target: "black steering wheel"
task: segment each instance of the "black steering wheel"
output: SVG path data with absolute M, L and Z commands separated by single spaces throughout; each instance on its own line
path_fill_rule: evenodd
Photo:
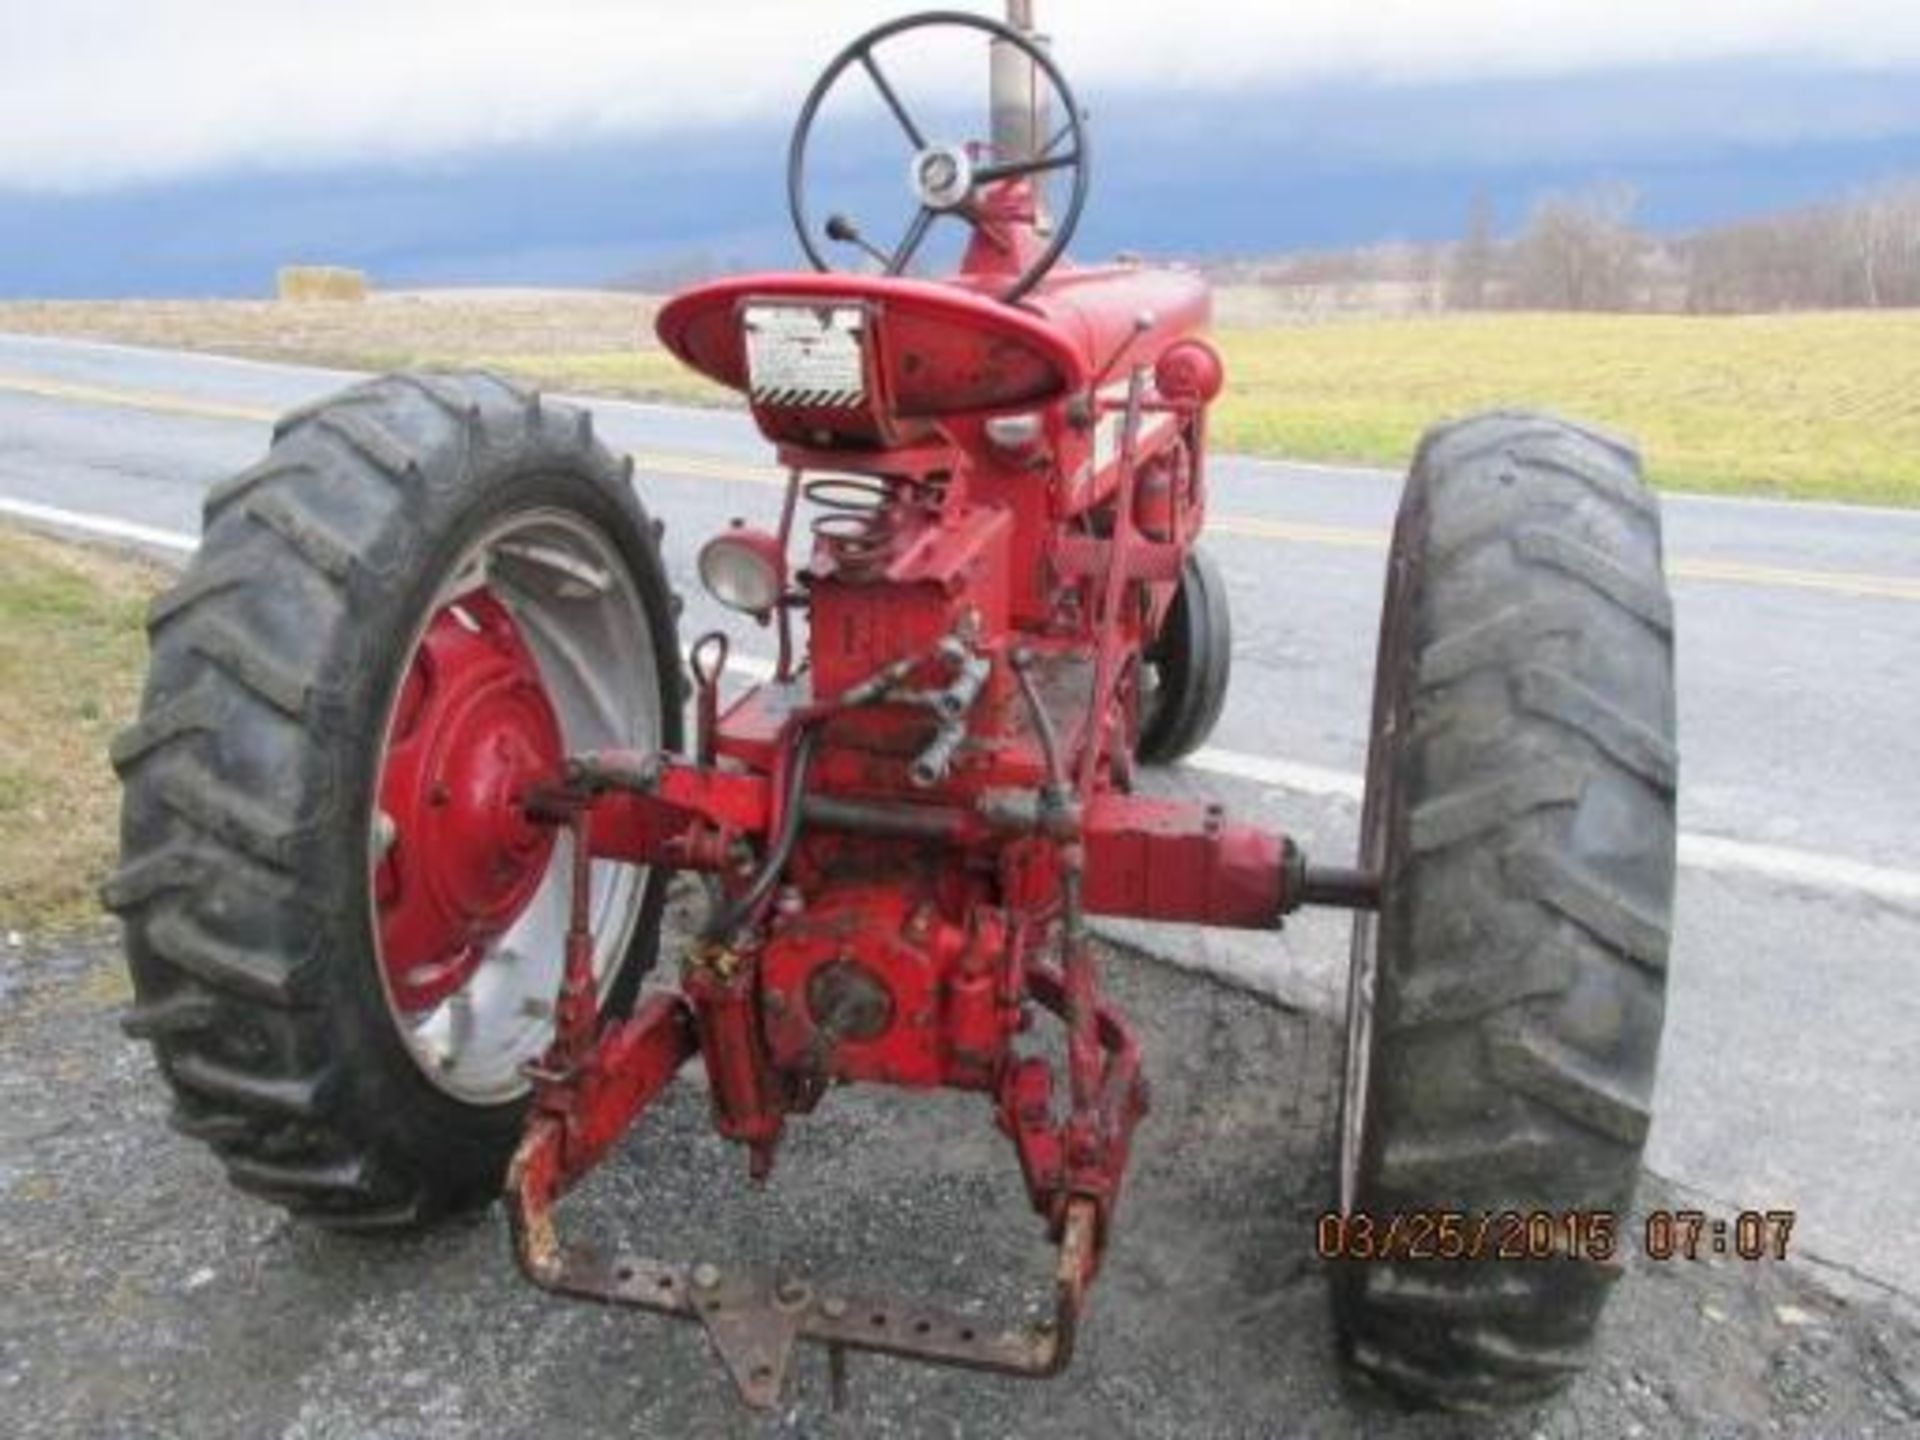
M 884 24 L 859 37 L 833 60 L 808 96 L 799 116 L 789 152 L 788 193 L 791 216 L 806 256 L 818 271 L 832 273 L 835 269 L 817 242 L 806 201 L 807 155 L 814 124 L 827 97 L 850 68 L 860 66 L 901 127 L 913 151 L 909 176 L 919 208 L 902 239 L 888 252 L 870 243 L 847 216 L 832 215 L 819 234 L 829 241 L 854 246 L 880 262 L 886 275 L 903 275 L 938 220 L 953 215 L 979 230 L 985 223 L 974 202 L 982 188 L 1002 181 L 1071 170 L 1071 196 L 1044 250 L 1001 291 L 999 299 L 1013 304 L 1034 288 L 1063 255 L 1081 219 L 1089 189 L 1089 144 L 1083 117 L 1067 80 L 1047 52 L 1019 30 L 984 17 L 962 12 L 927 12 Z M 1035 155 L 1008 159 L 993 154 L 990 143 L 941 143 L 921 129 L 875 57 L 877 46 L 906 32 L 944 26 L 973 29 L 1019 49 L 1045 77 L 1053 92 L 1052 113 L 1067 119 Z

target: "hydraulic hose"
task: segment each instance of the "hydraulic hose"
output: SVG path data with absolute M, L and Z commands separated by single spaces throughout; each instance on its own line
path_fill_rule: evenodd
M 746 888 L 710 915 L 702 931 L 702 941 L 711 944 L 723 943 L 764 905 L 791 858 L 803 820 L 805 785 L 819 731 L 809 724 L 795 742 L 778 832 L 761 865 Z

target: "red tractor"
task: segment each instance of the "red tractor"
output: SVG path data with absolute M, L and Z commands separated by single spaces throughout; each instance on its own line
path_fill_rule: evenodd
M 722 704 L 729 642 L 711 633 L 686 652 L 643 477 L 596 438 L 590 416 L 491 376 L 406 374 L 366 382 L 285 418 L 262 462 L 211 490 L 199 555 L 155 610 L 143 713 L 113 753 L 125 783 L 124 858 L 106 896 L 124 920 L 137 998 L 126 1027 L 156 1050 L 181 1132 L 211 1144 L 235 1184 L 331 1228 L 406 1228 L 505 1196 L 520 1265 L 543 1288 L 702 1322 L 749 1403 L 774 1403 L 796 1339 L 944 1363 L 1040 1377 L 1062 1369 L 1106 1248 L 1148 1089 L 1129 1023 L 1102 999 L 1090 916 L 1270 930 L 1308 904 L 1357 911 L 1331 1248 L 1336 1317 L 1347 1355 L 1382 1382 L 1424 1401 L 1480 1406 L 1542 1395 L 1578 1369 L 1619 1262 L 1609 1219 L 1630 1204 L 1649 1115 L 1674 882 L 1673 642 L 1657 511 L 1626 445 L 1558 419 L 1501 413 L 1437 428 L 1419 449 L 1392 544 L 1358 864 L 1328 867 L 1220 807 L 1141 794 L 1139 771 L 1194 751 L 1223 711 L 1230 657 L 1226 586 L 1204 551 L 1208 410 L 1226 382 L 1201 278 L 1181 270 L 1065 262 L 1090 186 L 1088 125 L 1021 5 L 1013 25 L 943 12 L 880 26 L 836 58 L 805 105 L 789 162 L 792 215 L 813 270 L 705 283 L 664 306 L 659 337 L 688 366 L 742 393 L 790 478 L 776 526 L 730 528 L 698 552 L 706 589 L 778 637 L 772 675 Z M 563 1240 L 553 1207 L 601 1162 L 684 1067 L 704 1067 L 715 1126 L 766 1180 L 786 1127 L 847 1083 L 964 1089 L 985 1097 L 1059 1256 L 1051 1322 L 1002 1328 L 799 1279 L 663 1261 Z M 824 98 L 842 82 L 871 88 L 904 135 L 915 216 L 893 250 L 809 209 L 811 136 Z M 987 43 L 994 80 L 992 136 L 948 144 L 893 82 L 887 46 L 936 26 Z M 670 875 L 701 880 L 707 909 L 670 975 L 652 978 Z M 913 279 L 916 251 L 942 225 L 967 237 L 957 275 Z M 1029 1035 L 1041 1011 L 1061 1025 L 1057 1067 Z

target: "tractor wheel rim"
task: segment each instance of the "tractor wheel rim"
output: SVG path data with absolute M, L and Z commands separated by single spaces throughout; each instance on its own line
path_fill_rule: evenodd
M 460 554 L 411 640 L 384 726 L 368 853 L 374 956 L 387 1010 L 410 1057 L 434 1086 L 466 1104 L 504 1104 L 526 1093 L 524 1066 L 546 1050 L 563 963 L 568 899 L 568 841 L 525 820 L 521 802 L 528 788 L 558 779 L 566 754 L 611 749 L 654 750 L 661 734 L 660 665 L 645 612 L 624 559 L 606 533 L 577 514 L 529 509 L 495 523 Z M 610 862 L 594 864 L 590 903 L 595 973 L 604 998 L 630 946 L 645 896 L 646 871 Z
M 524 911 L 550 865 L 556 834 L 527 820 L 523 805 L 529 792 L 558 778 L 565 762 L 559 726 L 532 655 L 511 613 L 488 589 L 478 589 L 439 607 L 411 657 L 388 738 L 380 779 L 375 900 L 379 915 L 382 966 L 391 1002 L 405 1015 L 424 1016 L 465 987 L 491 947 Z
M 1343 1097 L 1339 1142 L 1338 1203 L 1343 1213 L 1352 1213 L 1357 1207 L 1367 1109 L 1370 1098 L 1372 1049 L 1378 978 L 1379 921 L 1375 913 L 1361 912 L 1354 915 L 1350 979 L 1346 1018 L 1347 1042 L 1344 1054 Z
M 1373 1048 L 1377 1017 L 1383 915 L 1394 897 L 1383 887 L 1379 907 L 1354 912 L 1345 1018 L 1346 1041 L 1341 1078 L 1337 1171 L 1337 1203 L 1344 1214 L 1357 1210 L 1371 1099 Z M 1395 771 L 1392 758 L 1395 739 L 1404 725 L 1399 711 L 1390 709 L 1376 719 L 1370 743 L 1360 828 L 1359 864 L 1362 869 L 1386 876 Z M 1393 675 L 1399 663 L 1397 652 L 1384 649 L 1378 665 L 1383 675 Z

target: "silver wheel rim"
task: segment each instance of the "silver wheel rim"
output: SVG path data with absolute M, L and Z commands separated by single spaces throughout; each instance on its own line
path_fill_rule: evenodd
M 509 611 L 535 660 L 569 754 L 600 750 L 657 751 L 662 731 L 659 658 L 635 583 L 616 545 L 598 526 L 569 511 L 536 508 L 500 519 L 462 552 L 410 638 L 381 729 L 379 784 L 404 679 L 435 616 L 458 599 L 483 587 Z M 494 1105 L 514 1101 L 530 1089 L 524 1067 L 545 1051 L 553 1036 L 552 1009 L 562 975 L 568 913 L 569 841 L 562 836 L 536 893 L 516 921 L 487 951 L 469 980 L 441 1005 L 416 1015 L 395 1003 L 382 956 L 378 907 L 370 907 L 371 944 L 387 1011 L 409 1056 L 434 1087 L 465 1104 Z M 646 896 L 647 870 L 610 861 L 592 865 L 591 905 L 595 975 L 603 1002 L 632 942 Z M 370 816 L 367 857 L 368 890 L 390 834 L 376 803 Z
M 1358 857 L 1360 868 L 1383 877 L 1377 908 L 1355 911 L 1351 941 L 1339 1137 L 1338 1200 L 1341 1211 L 1351 1214 L 1358 1206 L 1359 1173 L 1364 1149 L 1378 983 L 1380 922 L 1389 898 L 1385 890 L 1385 867 L 1391 811 L 1389 790 L 1393 773 L 1391 756 L 1400 725 L 1398 709 L 1387 705 L 1370 740 Z M 1384 653 L 1380 662 L 1383 669 L 1398 662 Z M 1391 683 L 1384 672 L 1380 684 Z
M 1347 1006 L 1347 1046 L 1344 1060 L 1342 1119 L 1339 1174 L 1339 1208 L 1346 1214 L 1356 1209 L 1359 1171 L 1369 1087 L 1377 966 L 1378 917 L 1369 912 L 1359 912 L 1354 918 Z

